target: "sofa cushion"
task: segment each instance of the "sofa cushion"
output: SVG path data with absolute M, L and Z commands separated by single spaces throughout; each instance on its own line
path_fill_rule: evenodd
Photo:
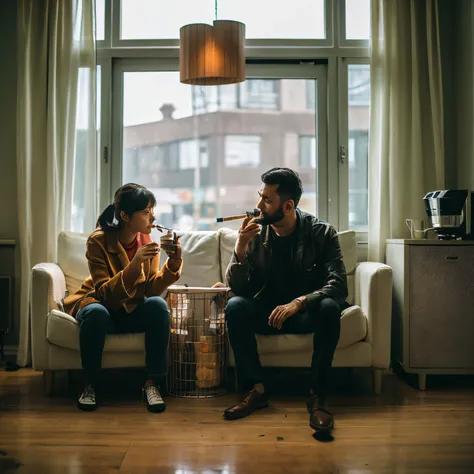
M 61 232 L 58 237 L 58 264 L 65 276 L 66 280 L 66 288 L 70 295 L 80 288 L 83 282 L 89 275 L 88 263 L 85 256 L 86 252 L 86 242 L 89 235 L 70 232 Z
M 285 352 L 302 352 L 312 351 L 313 345 L 313 338 L 311 334 L 298 335 L 288 334 L 282 335 L 272 335 L 270 336 L 258 335 L 257 338 L 260 355 L 278 353 L 284 357 Z M 359 306 L 352 306 L 343 311 L 341 318 L 341 332 L 339 341 L 337 347 L 338 349 L 346 347 L 360 341 L 364 340 L 367 334 L 367 319 Z
M 338 232 L 338 236 L 342 254 L 347 274 L 354 274 L 357 264 L 357 250 L 356 235 L 355 231 L 349 230 Z
M 52 310 L 48 316 L 46 338 L 51 343 L 63 347 L 79 351 L 79 324 L 74 318 L 58 310 Z M 312 351 L 312 334 L 306 335 L 295 335 L 257 336 L 259 351 L 261 355 L 277 353 L 281 353 L 283 357 L 285 352 L 302 352 Z M 359 306 L 351 306 L 342 313 L 341 322 L 341 333 L 337 349 L 347 347 L 366 338 L 367 331 L 367 319 Z M 135 352 L 144 350 L 144 338 L 142 334 L 107 335 L 105 346 L 105 351 L 112 352 Z
M 77 321 L 66 313 L 56 310 L 52 310 L 48 316 L 47 320 L 46 337 L 49 342 L 58 346 L 78 351 L 80 350 L 79 341 L 79 325 Z M 104 351 L 108 352 L 137 352 L 144 351 L 144 336 L 141 332 L 140 334 L 128 334 L 108 335 L 106 339 Z
M 196 231 L 183 234 L 181 241 L 183 252 L 183 258 L 185 262 L 179 284 L 186 284 L 190 286 L 211 286 L 221 280 L 219 261 L 218 236 L 217 232 L 207 231 Z M 72 294 L 79 289 L 83 282 L 89 275 L 89 271 L 85 254 L 88 235 L 69 232 L 61 232 L 58 238 L 58 264 L 65 274 L 67 291 Z M 163 264 L 167 257 L 166 252 L 161 252 L 161 263 Z M 160 238 L 158 233 L 152 237 Z
M 237 237 L 237 231 L 227 228 L 222 228 L 218 230 L 220 245 L 220 261 L 221 277 L 223 282 L 225 282 L 225 275 L 228 264 L 229 265 L 234 249 Z
M 335 352 L 332 367 L 368 367 L 372 366 L 372 355 L 371 344 L 365 341 L 361 341 L 342 348 L 338 348 Z M 283 355 L 276 353 L 260 355 L 261 364 L 265 367 L 311 367 L 312 352 L 309 350 L 306 352 L 288 352 Z M 230 367 L 236 365 L 231 352 L 229 358 Z
M 191 286 L 211 286 L 220 281 L 224 282 L 226 269 L 230 261 L 237 236 L 237 232 L 227 228 L 222 228 L 217 231 L 196 231 L 185 233 L 181 238 L 181 243 L 183 250 L 184 267 L 179 283 Z M 58 238 L 58 263 L 66 278 L 66 286 L 69 294 L 73 294 L 81 285 L 84 280 L 89 274 L 88 265 L 85 256 L 88 235 L 69 232 L 61 232 Z M 338 234 L 342 252 L 348 276 L 348 285 L 349 293 L 348 302 L 353 303 L 354 283 L 353 275 L 357 264 L 357 249 L 354 231 L 345 231 Z M 161 252 L 161 261 L 163 264 L 167 257 L 165 252 Z
M 347 231 L 339 232 L 338 236 L 340 244 L 347 275 L 348 295 L 347 300 L 350 304 L 354 304 L 354 286 L 355 284 L 354 279 L 355 271 L 357 264 L 357 250 L 356 235 L 354 231 L 349 230 Z
M 177 283 L 180 284 L 186 284 L 189 286 L 208 287 L 213 285 L 221 280 L 220 264 L 219 259 L 219 246 L 218 233 L 211 231 L 195 231 L 184 234 L 181 238 L 182 254 L 184 263 L 181 276 Z M 162 258 L 166 259 L 165 252 L 162 252 Z

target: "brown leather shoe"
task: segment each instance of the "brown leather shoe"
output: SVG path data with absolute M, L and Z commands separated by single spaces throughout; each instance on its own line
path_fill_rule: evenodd
M 307 404 L 307 409 L 310 416 L 310 427 L 314 430 L 318 432 L 325 432 L 329 433 L 333 429 L 334 425 L 334 419 L 332 414 L 328 410 L 325 401 L 317 395 L 313 395 L 308 399 Z
M 226 420 L 234 420 L 238 419 L 243 418 L 250 415 L 254 410 L 261 409 L 268 407 L 268 398 L 266 394 L 261 394 L 254 389 L 252 389 L 246 396 L 243 401 L 230 408 L 226 409 L 223 415 Z

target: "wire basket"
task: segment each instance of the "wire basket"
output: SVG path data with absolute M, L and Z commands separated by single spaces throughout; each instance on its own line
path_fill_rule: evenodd
M 167 301 L 170 310 L 171 324 L 168 365 L 167 387 L 170 394 L 180 397 L 197 398 L 204 398 L 213 397 L 225 394 L 226 356 L 227 339 L 224 310 L 227 300 L 227 288 L 213 288 L 189 287 L 173 285 L 168 288 Z

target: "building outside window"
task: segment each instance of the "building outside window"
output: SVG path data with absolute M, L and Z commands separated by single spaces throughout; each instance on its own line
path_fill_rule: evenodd
M 225 165 L 229 168 L 256 168 L 260 162 L 260 146 L 261 140 L 259 136 L 243 135 L 229 135 L 225 137 Z

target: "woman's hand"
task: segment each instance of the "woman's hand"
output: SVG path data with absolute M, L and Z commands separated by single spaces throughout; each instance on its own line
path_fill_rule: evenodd
M 176 250 L 172 253 L 168 253 L 169 258 L 168 259 L 168 268 L 173 272 L 174 272 L 178 271 L 181 265 L 182 259 L 182 249 L 181 245 L 179 241 L 179 237 L 176 237 L 175 243 L 176 245 Z
M 131 263 L 135 267 L 140 267 L 142 263 L 153 258 L 159 254 L 160 250 L 159 245 L 155 242 L 150 242 L 140 247 L 137 251 Z

